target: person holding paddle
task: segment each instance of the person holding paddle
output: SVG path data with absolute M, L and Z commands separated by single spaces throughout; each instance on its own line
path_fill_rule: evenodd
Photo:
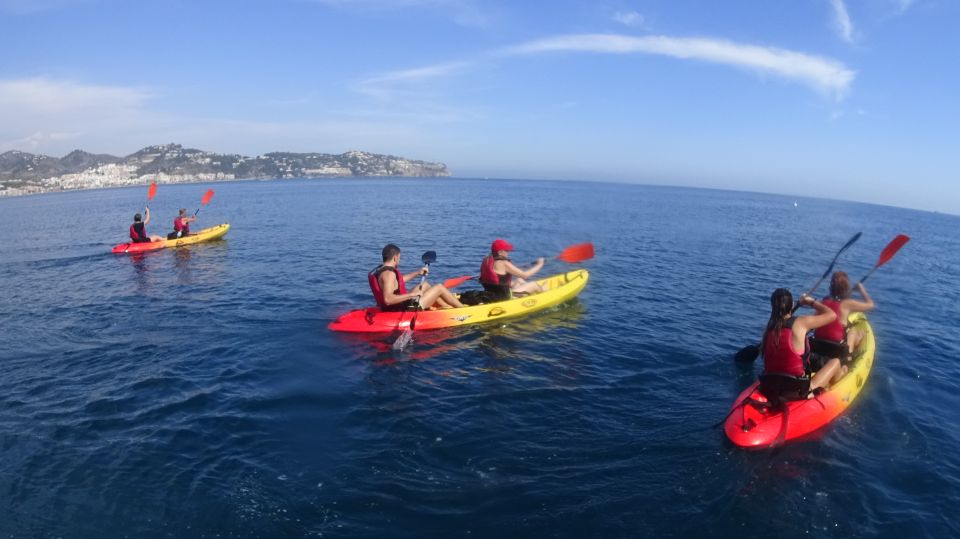
M 375 299 L 381 310 L 386 311 L 398 311 L 426 309 L 436 306 L 440 308 L 463 307 L 462 303 L 445 287 L 441 284 L 431 285 L 426 282 L 425 277 L 429 271 L 427 265 L 414 272 L 403 275 L 398 269 L 401 252 L 395 244 L 387 244 L 382 251 L 383 263 L 368 274 L 368 281 Z M 405 284 L 418 276 L 423 276 L 421 283 L 414 287 L 408 292 Z
M 809 391 L 827 387 L 836 382 L 847 372 L 847 367 L 841 365 L 837 358 L 831 358 L 814 373 L 808 370 L 807 360 L 808 352 L 806 335 L 810 332 L 834 322 L 837 316 L 835 312 L 805 293 L 800 299 L 798 306 L 810 306 L 817 312 L 813 315 L 794 316 L 793 298 L 788 289 L 778 288 L 771 296 L 771 313 L 761 343 L 763 353 L 765 374 L 786 374 L 801 380 L 809 377 Z
M 828 357 L 838 357 L 842 361 L 849 357 L 858 346 L 863 336 L 862 332 L 857 330 L 847 331 L 845 325 L 851 313 L 858 312 L 869 312 L 876 306 L 861 282 L 856 285 L 856 289 L 864 301 L 853 300 L 849 278 L 846 272 L 838 271 L 833 273 L 830 284 L 830 295 L 821 301 L 837 315 L 836 320 L 816 330 L 814 334 L 813 350 L 818 354 Z
M 184 237 L 191 235 L 189 227 L 189 223 L 197 221 L 197 216 L 187 216 L 187 210 L 184 208 L 180 208 L 178 216 L 173 220 L 174 231 L 171 235 L 170 239 L 174 239 Z
M 150 220 L 150 211 L 147 206 L 144 210 L 145 220 L 140 213 L 135 214 L 134 221 L 129 230 L 129 235 L 133 243 L 143 243 L 165 241 L 161 236 L 151 236 L 146 233 L 145 226 Z
M 496 239 L 491 245 L 491 254 L 485 257 L 481 264 L 479 280 L 492 301 L 498 301 L 510 299 L 514 295 L 524 295 L 532 293 L 542 292 L 546 289 L 537 283 L 526 281 L 543 267 L 545 261 L 542 257 L 529 269 L 525 271 L 514 265 L 508 256 L 509 251 L 514 249 L 512 245 L 503 239 Z

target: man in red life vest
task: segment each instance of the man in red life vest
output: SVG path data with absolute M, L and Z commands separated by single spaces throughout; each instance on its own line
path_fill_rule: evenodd
M 133 243 L 143 243 L 163 241 L 164 239 L 158 236 L 151 236 L 146 233 L 145 226 L 150 220 L 150 213 L 149 208 L 145 208 L 144 212 L 145 218 L 144 220 L 139 213 L 135 214 L 133 224 L 130 226 L 129 233 L 130 238 Z
M 179 215 L 174 220 L 174 232 L 172 235 L 178 238 L 191 235 L 189 227 L 189 223 L 193 222 L 198 219 L 194 216 L 186 216 L 187 209 L 182 208 L 179 211 Z
M 407 282 L 419 276 L 426 276 L 429 270 L 426 266 L 417 271 L 402 275 L 398 269 L 401 251 L 395 244 L 387 244 L 382 251 L 383 263 L 368 274 L 368 281 L 377 304 L 384 311 L 400 311 L 422 309 L 428 309 L 434 306 L 441 308 L 458 307 L 463 307 L 459 300 L 447 289 L 442 284 L 430 285 L 424 280 L 418 285 L 408 291 L 406 287 Z

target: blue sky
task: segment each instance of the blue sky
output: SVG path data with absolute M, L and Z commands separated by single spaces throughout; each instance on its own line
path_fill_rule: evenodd
M 854 200 L 960 213 L 960 119 L 959 2 L 952 0 L 805 0 L 800 2 L 645 0 L 488 1 L 484 0 L 251 0 L 224 1 L 0 0 L 0 152 L 11 148 L 60 156 L 75 148 L 124 155 L 150 144 L 173 142 L 213 151 L 255 154 L 279 150 L 339 153 L 355 149 L 447 162 L 456 176 L 577 179 L 726 188 Z

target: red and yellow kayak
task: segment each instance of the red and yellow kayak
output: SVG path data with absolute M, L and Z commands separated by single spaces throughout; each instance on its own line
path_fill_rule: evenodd
M 231 229 L 229 224 L 224 223 L 216 226 L 204 229 L 192 235 L 185 237 L 172 240 L 165 240 L 156 242 L 136 243 L 125 243 L 115 246 L 111 251 L 116 254 L 135 253 L 160 249 L 171 247 L 178 247 L 218 239 L 222 237 Z
M 538 280 L 541 285 L 547 286 L 548 290 L 540 293 L 498 302 L 460 308 L 420 311 L 417 317 L 416 330 L 445 328 L 505 319 L 524 315 L 543 310 L 572 299 L 583 289 L 589 278 L 588 270 L 580 269 Z M 330 330 L 346 332 L 387 332 L 406 329 L 409 325 L 414 312 L 384 312 L 375 307 L 350 311 L 335 320 L 329 325 Z
M 848 408 L 861 391 L 871 371 L 875 353 L 875 340 L 871 326 L 863 313 L 852 313 L 848 319 L 850 326 L 864 332 L 864 337 L 854 354 L 849 371 L 842 379 L 820 395 L 804 400 L 790 401 L 785 404 L 787 410 L 771 408 L 756 404 L 768 402 L 766 397 L 758 391 L 759 383 L 755 383 L 739 395 L 724 424 L 725 434 L 735 445 L 750 449 L 761 449 L 770 447 L 779 441 L 790 441 L 814 432 L 832 421 Z

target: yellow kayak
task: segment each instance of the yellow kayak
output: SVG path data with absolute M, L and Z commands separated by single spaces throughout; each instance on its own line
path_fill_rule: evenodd
M 548 277 L 537 281 L 540 285 L 548 288 L 546 291 L 503 301 L 459 308 L 419 311 L 415 329 L 420 330 L 444 328 L 511 318 L 525 315 L 547 309 L 576 297 L 586 284 L 590 275 L 586 269 L 580 269 Z M 409 327 L 412 314 L 408 312 L 384 312 L 375 307 L 351 311 L 341 316 L 329 325 L 330 330 L 349 332 L 388 332 Z
M 204 229 L 194 234 L 184 237 L 171 240 L 165 240 L 156 242 L 134 243 L 125 243 L 118 245 L 112 249 L 112 252 L 120 254 L 140 252 L 172 247 L 178 247 L 218 239 L 224 236 L 230 230 L 230 225 L 226 223 Z

